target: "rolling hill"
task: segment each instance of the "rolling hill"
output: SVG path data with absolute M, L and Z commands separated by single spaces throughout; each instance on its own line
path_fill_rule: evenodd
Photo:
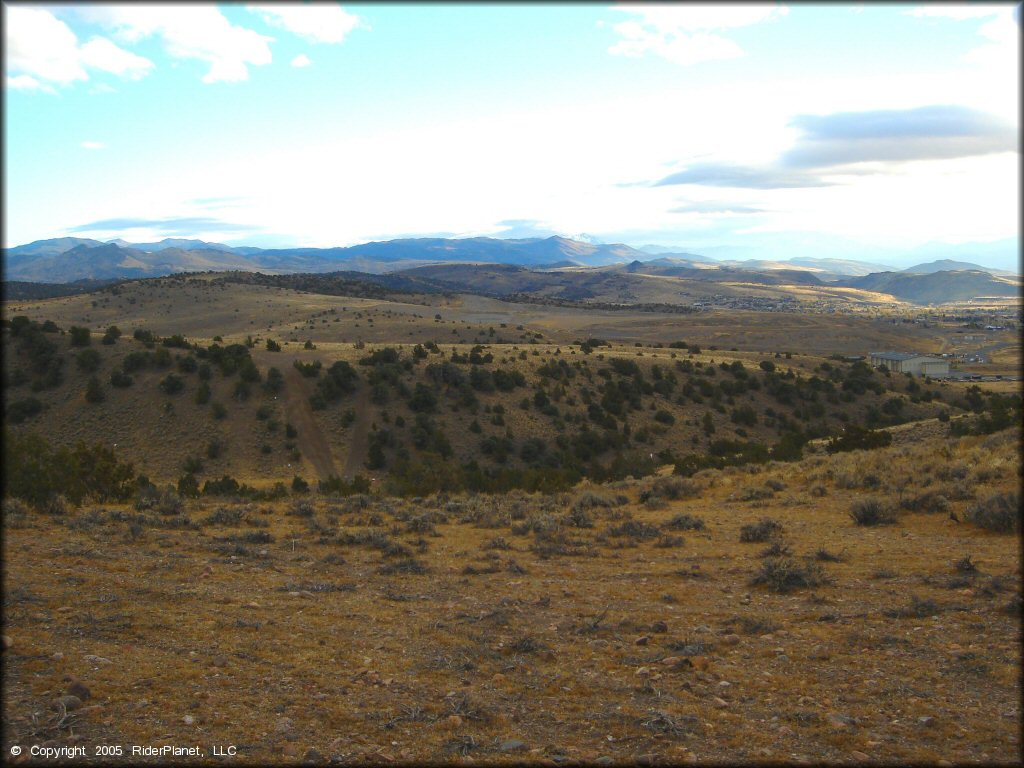
M 976 270 L 960 270 L 956 271 L 940 271 L 927 274 L 884 272 L 845 280 L 840 283 L 845 286 L 886 293 L 905 300 L 920 304 L 927 304 L 966 300 L 982 296 L 1014 296 L 1020 294 L 1020 282 L 1005 278 L 995 277 L 987 272 Z

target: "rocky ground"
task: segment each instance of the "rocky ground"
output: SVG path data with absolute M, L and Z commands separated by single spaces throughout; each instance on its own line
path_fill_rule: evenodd
M 95 754 L 101 746 L 200 746 L 207 762 L 625 762 L 843 762 L 1020 763 L 1020 534 L 990 532 L 970 523 L 971 510 L 1000 494 L 1014 494 L 1020 478 L 1017 432 L 986 437 L 946 438 L 855 454 L 810 457 L 801 462 L 626 482 L 555 495 L 305 498 L 274 504 L 186 502 L 184 509 L 91 506 L 47 516 L 7 500 L 4 512 L 4 754 L 36 745 L 85 747 L 83 762 L 112 762 Z M 897 515 L 892 525 L 856 526 L 849 514 L 856 504 L 872 498 Z M 166 756 L 132 757 L 131 762 L 194 761 Z M 231 746 L 236 757 L 213 757 L 213 748 Z

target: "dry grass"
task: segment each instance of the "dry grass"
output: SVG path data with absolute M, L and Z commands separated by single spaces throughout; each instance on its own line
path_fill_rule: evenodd
M 149 744 L 236 744 L 243 763 L 289 762 L 307 755 L 344 762 L 586 760 L 735 761 L 938 761 L 1014 762 L 1020 759 L 1020 560 L 1018 535 L 993 533 L 934 514 L 904 510 L 899 527 L 861 528 L 846 515 L 861 490 L 840 485 L 838 477 L 877 473 L 876 495 L 916 494 L 944 485 L 937 468 L 985 459 L 990 472 L 978 481 L 977 499 L 1013 490 L 1020 474 L 1015 434 L 1003 434 L 771 465 L 765 472 L 787 487 L 760 507 L 729 499 L 758 478 L 742 471 L 701 473 L 701 493 L 651 509 L 639 500 L 645 481 L 550 496 L 517 493 L 504 497 L 435 496 L 413 502 L 366 496 L 337 502 L 311 497 L 312 514 L 289 503 L 236 505 L 189 502 L 177 516 L 92 505 L 55 517 L 4 504 L 5 631 L 13 643 L 4 653 L 4 743 Z M 789 554 L 767 566 L 757 546 L 740 543 L 740 530 L 766 517 L 779 521 Z M 679 547 L 659 547 L 647 530 L 671 530 L 681 514 L 704 520 Z M 92 692 L 82 708 L 62 713 L 49 706 L 69 685 L 75 677 Z M 752 580 L 799 571 L 815 579 L 781 579 L 782 594 Z M 589 513 L 593 528 L 572 526 L 573 509 Z M 949 498 L 950 509 L 963 518 L 973 501 Z M 577 545 L 559 551 L 560 534 Z

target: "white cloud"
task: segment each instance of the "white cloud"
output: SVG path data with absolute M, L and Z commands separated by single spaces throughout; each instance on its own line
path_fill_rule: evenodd
M 62 85 L 89 79 L 86 67 L 138 80 L 153 68 L 153 62 L 125 50 L 103 37 L 96 37 L 80 46 L 77 37 L 69 26 L 44 9 L 29 7 L 9 6 L 7 10 L 7 26 L 5 34 L 7 49 L 7 68 L 22 74 L 7 79 L 8 87 L 54 91 L 42 81 Z
M 234 25 L 214 6 L 194 5 L 173 6 L 173 11 L 162 5 L 123 4 L 108 6 L 88 6 L 78 9 L 79 13 L 89 20 L 114 30 L 115 36 L 130 44 L 151 36 L 160 37 L 167 53 L 174 58 L 199 60 L 210 64 L 209 71 L 202 78 L 203 83 L 244 81 L 248 79 L 248 65 L 267 65 L 273 60 L 269 44 L 273 39 L 247 28 Z
M 944 18 L 956 20 L 963 20 L 983 18 L 1003 13 L 1009 10 L 1012 14 L 1013 6 L 1003 5 L 985 5 L 981 4 L 961 5 L 946 5 L 937 4 L 933 5 L 916 7 L 905 12 L 908 15 L 919 17 Z
M 742 6 L 718 5 L 684 5 L 639 5 L 617 6 L 612 10 L 640 16 L 612 26 L 622 39 L 609 49 L 610 54 L 639 57 L 649 52 L 681 65 L 690 65 L 705 61 L 737 58 L 745 54 L 736 42 L 717 33 L 730 29 L 748 26 L 775 19 L 788 13 L 788 9 L 783 6 L 746 5 Z
M 45 10 L 38 8 L 11 5 L 6 7 L 6 30 L 5 34 L 7 69 L 29 75 L 39 81 L 47 81 L 64 85 L 79 80 L 87 80 L 88 76 L 81 63 L 77 37 L 67 25 Z
M 84 149 L 91 150 L 97 150 L 104 149 L 106 145 L 100 142 L 86 140 L 81 142 L 80 146 Z
M 134 80 L 140 79 L 148 74 L 154 66 L 152 61 L 120 48 L 109 40 L 102 37 L 95 37 L 81 46 L 81 59 L 88 66 Z
M 310 66 L 312 62 L 306 54 L 299 54 L 291 60 L 290 65 L 295 68 L 302 68 Z
M 284 29 L 312 42 L 341 43 L 348 34 L 359 25 L 360 21 L 358 17 L 343 10 L 339 4 L 297 4 L 248 4 L 247 9 L 260 15 L 267 24 Z
M 22 90 L 41 90 L 48 93 L 57 93 L 52 87 L 42 83 L 35 78 L 29 75 L 22 75 L 12 76 L 8 75 L 5 80 L 7 89 Z

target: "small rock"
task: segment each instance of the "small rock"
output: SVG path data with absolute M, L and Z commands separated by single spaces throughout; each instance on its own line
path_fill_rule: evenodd
M 494 674 L 491 679 L 491 682 L 495 684 L 499 684 L 503 683 L 506 679 L 505 675 L 499 672 Z
M 821 645 L 814 645 L 808 654 L 808 658 L 818 660 L 827 660 L 831 658 L 831 654 L 828 649 Z
M 666 633 L 668 629 L 666 622 L 662 621 L 655 621 L 651 626 L 651 632 L 656 633 Z
M 602 756 L 597 758 L 594 762 L 599 765 L 610 765 L 613 763 L 613 759 L 608 756 Z
M 292 730 L 293 726 L 293 722 L 290 718 L 286 717 L 282 717 L 276 722 L 275 730 L 279 733 L 287 732 Z
M 678 664 L 684 660 L 684 657 L 674 656 L 670 656 L 663 659 L 661 659 L 659 663 L 665 666 L 674 666 Z
M 299 749 L 297 745 L 290 743 L 285 745 L 282 749 L 282 755 L 290 757 L 299 757 Z
M 456 729 L 462 726 L 463 721 L 461 717 L 453 714 L 449 716 L 443 721 L 445 726 L 450 729 Z
M 503 742 L 500 746 L 500 750 L 504 752 L 523 751 L 527 749 L 526 743 L 517 739 L 511 739 Z
M 11 637 L 7 635 L 2 635 L 2 648 L 6 651 L 13 645 L 13 641 Z
M 860 751 L 855 750 L 850 753 L 853 758 L 859 761 L 863 762 L 869 760 L 869 756 L 865 753 Z
M 64 658 L 64 654 L 63 653 L 58 651 L 53 654 L 51 658 L 55 661 L 60 661 Z
M 931 716 L 923 716 L 918 718 L 918 724 L 924 727 L 930 727 L 934 726 L 935 722 L 935 718 Z
M 89 688 L 79 681 L 75 680 L 67 687 L 66 692 L 69 695 L 78 697 L 83 702 L 88 700 L 91 696 L 91 692 Z
M 227 666 L 227 659 L 223 656 L 216 656 L 212 661 L 212 666 L 220 668 Z
M 721 708 L 725 708 L 729 706 L 727 702 L 723 699 L 719 697 L 713 697 L 712 700 L 717 707 Z
M 195 720 L 194 716 L 190 715 L 186 715 L 182 718 L 183 724 L 190 725 L 194 724 Z
M 650 676 L 651 672 L 650 668 L 646 666 L 641 666 L 635 671 L 635 676 L 645 677 Z
M 635 640 L 635 644 L 639 646 L 645 646 L 649 644 L 650 638 L 649 636 L 641 636 Z
M 828 722 L 835 727 L 842 728 L 848 728 L 856 725 L 856 721 L 854 718 L 844 715 L 834 713 L 830 713 L 827 717 Z
M 65 695 L 56 699 L 53 704 L 53 709 L 59 709 L 63 708 L 67 711 L 73 711 L 82 707 L 83 703 L 81 699 L 77 696 L 71 695 Z
M 303 760 L 309 762 L 324 762 L 324 757 L 320 752 L 314 748 L 309 748 L 303 756 Z
M 739 644 L 740 640 L 739 636 L 733 633 L 723 635 L 722 641 L 727 645 L 734 646 Z

